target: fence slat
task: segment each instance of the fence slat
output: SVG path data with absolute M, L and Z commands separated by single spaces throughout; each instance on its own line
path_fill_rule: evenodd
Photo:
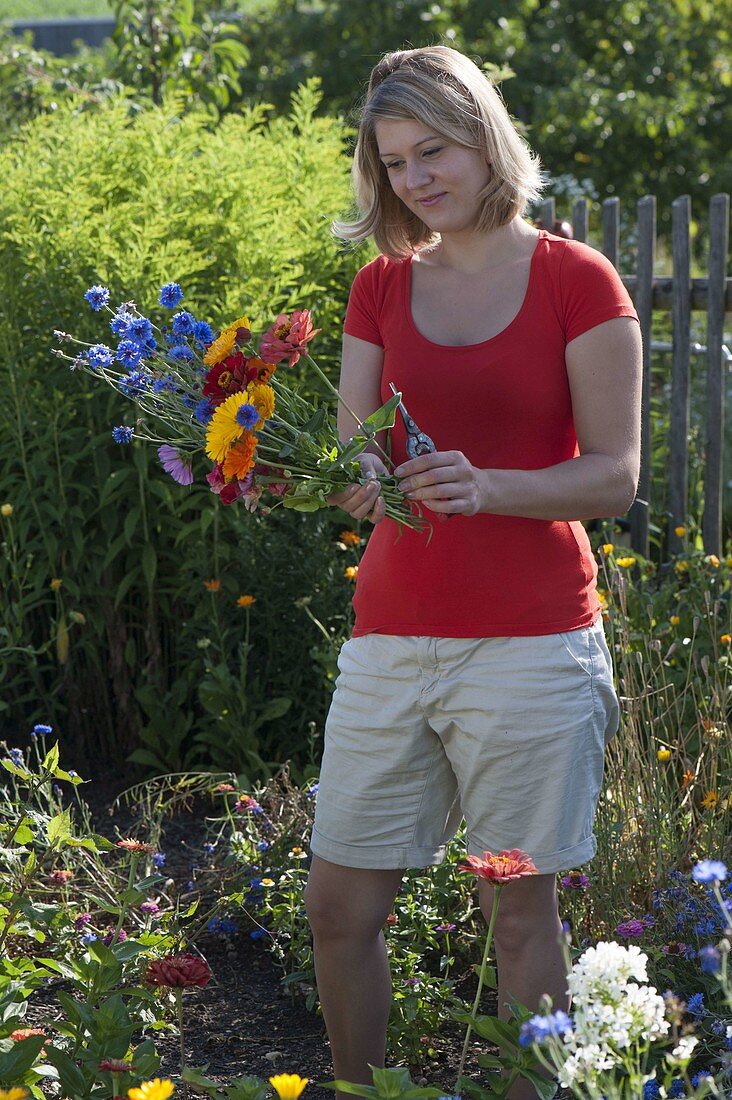
M 539 211 L 539 217 L 544 228 L 549 232 L 553 232 L 554 222 L 556 218 L 555 198 L 551 197 L 546 199 L 541 203 Z
M 654 279 L 653 300 L 653 310 L 671 311 L 673 304 L 673 279 L 665 276 L 658 276 Z M 692 278 L 691 283 L 691 310 L 706 311 L 708 307 L 708 278 Z M 724 299 L 726 311 L 732 312 L 732 278 L 728 277 L 724 281 Z M 635 275 L 623 275 L 622 279 L 631 296 L 635 297 L 637 282 Z
M 619 264 L 620 242 L 620 219 L 619 215 L 620 207 L 619 198 L 615 196 L 604 200 L 602 204 L 602 226 L 603 242 L 602 251 L 617 269 Z
M 572 220 L 573 233 L 574 239 L 582 242 L 587 243 L 589 235 L 589 212 L 588 203 L 586 198 L 578 198 L 573 205 Z
M 708 554 L 722 555 L 722 514 L 725 395 L 722 349 L 724 334 L 725 281 L 728 251 L 730 197 L 725 194 L 718 194 L 711 197 L 709 212 L 709 266 L 707 328 L 706 423 L 706 460 L 704 472 L 704 509 L 702 521 L 703 545 Z
M 668 546 L 671 553 L 680 552 L 682 545 L 681 539 L 675 534 L 674 527 L 687 524 L 688 486 L 688 447 L 689 425 L 691 281 L 690 272 L 690 235 L 691 207 L 690 196 L 678 197 L 672 204 L 673 300 L 672 316 L 673 338 L 669 450 L 669 527 Z
M 656 239 L 656 196 L 648 195 L 639 200 L 637 206 L 638 245 L 637 252 L 637 277 L 635 303 L 640 322 L 643 350 L 643 368 L 641 422 L 641 466 L 636 500 L 631 507 L 629 515 L 632 548 L 645 557 L 649 555 L 649 517 L 651 486 L 651 431 L 650 394 L 651 384 L 653 291 Z

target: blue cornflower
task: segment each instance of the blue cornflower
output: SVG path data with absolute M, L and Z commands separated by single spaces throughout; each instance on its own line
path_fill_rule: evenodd
M 702 860 L 693 867 L 691 873 L 692 878 L 697 882 L 702 883 L 711 883 L 724 881 L 727 877 L 727 867 L 722 861 L 714 860 Z
M 113 334 L 121 338 L 127 337 L 131 325 L 135 320 L 135 316 L 124 309 L 120 308 L 117 313 L 110 322 L 110 327 Z
M 127 369 L 136 367 L 140 360 L 142 355 L 142 350 L 138 344 L 131 340 L 127 339 L 123 339 L 119 344 L 116 355 L 116 359 Z
M 52 726 L 45 724 L 36 724 L 30 734 L 31 739 L 35 740 L 37 736 L 41 736 L 50 735 L 53 731 Z
M 189 311 L 181 311 L 173 315 L 172 322 L 172 330 L 174 335 L 180 337 L 188 336 L 193 334 L 195 322 L 194 316 Z
M 86 945 L 97 940 L 98 939 L 97 935 L 91 932 L 86 932 L 81 938 L 81 943 Z
M 315 797 L 319 790 L 319 781 L 310 786 L 307 792 L 308 797 Z
M 52 790 L 54 795 L 60 798 L 63 794 L 62 788 L 57 784 L 52 784 Z
M 194 396 L 190 394 L 184 394 L 182 398 L 182 402 L 185 407 L 191 410 L 195 408 L 196 404 L 196 400 Z
M 153 867 L 157 869 L 161 869 L 165 865 L 166 859 L 166 855 L 162 852 L 157 852 L 152 855 L 151 860 Z
M 168 282 L 161 288 L 159 298 L 159 303 L 166 308 L 174 308 L 179 304 L 183 297 L 183 292 L 179 284 L 175 282 Z
M 211 919 L 208 923 L 207 927 L 210 932 L 220 935 L 235 934 L 239 927 L 235 921 L 222 917 L 218 916 Z
M 205 425 L 209 423 L 213 414 L 214 407 L 208 398 L 202 398 L 197 404 L 194 410 L 194 416 L 201 424 Z
M 168 382 L 166 378 L 157 378 L 152 382 L 151 389 L 154 394 L 158 394 L 165 391 L 168 387 Z
M 266 935 L 266 930 L 262 929 L 256 929 L 251 931 L 249 935 L 253 940 L 257 940 L 261 938 Z
M 262 840 L 257 843 L 257 849 L 262 852 L 266 851 L 270 846 L 269 842 L 265 840 Z
M 108 304 L 110 293 L 106 287 L 100 285 L 94 285 L 85 292 L 84 297 L 88 302 L 93 310 L 99 311 Z
M 202 347 L 206 346 L 213 342 L 214 338 L 214 331 L 207 321 L 196 321 L 193 326 L 193 335 L 197 343 Z
M 186 883 L 185 890 L 185 891 L 190 892 L 194 891 L 196 889 L 195 884 L 192 880 L 190 880 Z
M 696 1089 L 703 1079 L 712 1077 L 712 1073 L 706 1070 L 702 1070 L 692 1076 L 690 1080 L 691 1085 Z
M 177 344 L 169 348 L 168 353 L 171 358 L 181 361 L 192 361 L 194 358 L 194 353 L 186 344 Z
M 260 877 L 254 877 L 249 881 L 249 886 L 252 891 L 262 891 L 261 881 L 262 881 Z
M 203 849 L 207 854 L 211 854 L 215 852 L 216 848 L 216 844 L 208 842 L 203 844 Z
M 133 428 L 123 425 L 112 428 L 112 436 L 114 441 L 119 444 L 126 444 L 132 441 L 134 433 Z
M 698 1019 L 707 1014 L 707 1010 L 704 1004 L 704 994 L 700 992 L 692 995 L 687 1002 L 687 1011 Z
M 154 336 L 151 322 L 146 318 L 141 316 L 132 319 L 129 324 L 125 335 L 136 342 L 143 345 L 149 345 L 151 341 L 154 347 L 155 345 Z
M 113 354 L 110 348 L 103 344 L 95 344 L 88 348 L 87 353 L 87 358 L 90 366 L 94 369 L 110 366 L 113 360 Z
M 708 974 L 715 974 L 719 972 L 721 968 L 721 955 L 719 950 L 716 946 L 708 945 L 701 949 L 699 953 L 701 971 Z
M 136 370 L 131 370 L 127 376 L 119 381 L 119 390 L 126 396 L 132 398 L 146 391 L 148 383 L 148 378 L 142 371 Z
M 519 1037 L 519 1044 L 524 1047 L 528 1047 L 533 1043 L 543 1043 L 552 1036 L 562 1036 L 573 1029 L 573 1024 L 567 1014 L 561 1011 L 545 1016 L 536 1015 L 521 1025 Z
M 25 763 L 24 754 L 20 748 L 11 748 L 8 753 L 9 758 L 16 767 L 23 767 Z
M 643 1087 L 643 1100 L 657 1100 L 660 1096 L 660 1088 L 658 1084 L 655 1080 L 648 1080 Z
M 236 412 L 235 418 L 237 422 L 242 428 L 252 430 L 261 417 L 258 411 L 251 403 L 243 403 Z
M 670 1085 L 668 1093 L 669 1100 L 677 1100 L 685 1095 L 684 1081 L 680 1078 L 676 1078 Z
M 726 1034 L 726 1025 L 722 1019 L 716 1018 L 711 1024 L 711 1029 L 712 1033 L 720 1036 Z

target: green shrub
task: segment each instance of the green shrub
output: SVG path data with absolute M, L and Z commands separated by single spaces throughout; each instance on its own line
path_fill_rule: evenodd
M 260 332 L 280 310 L 308 305 L 322 330 L 315 351 L 324 368 L 336 372 L 341 322 L 350 281 L 364 257 L 340 249 L 328 231 L 331 218 L 349 205 L 348 170 L 340 124 L 314 115 L 319 99 L 316 81 L 298 91 L 288 116 L 268 119 L 263 107 L 228 117 L 214 130 L 202 115 L 177 116 L 170 108 L 136 112 L 121 98 L 86 114 L 64 105 L 54 117 L 35 118 L 0 154 L 3 189 L 0 201 L 0 375 L 4 400 L 0 409 L 0 474 L 16 543 L 33 561 L 20 595 L 17 564 L 4 555 L 4 585 L 13 587 L 0 612 L 11 651 L 3 665 L 0 719 L 19 727 L 45 715 L 83 750 L 119 764 L 138 745 L 141 731 L 163 771 L 213 759 L 254 777 L 267 771 L 264 763 L 307 752 L 312 723 L 321 726 L 331 672 L 317 627 L 293 601 L 310 597 L 313 615 L 337 631 L 348 615 L 350 585 L 343 575 L 346 555 L 336 545 L 343 515 L 253 517 L 235 507 L 224 510 L 208 491 L 195 486 L 188 493 L 165 477 L 152 454 L 135 447 L 123 452 L 111 442 L 110 428 L 130 412 L 118 398 L 68 370 L 48 354 L 56 328 L 99 341 L 100 321 L 82 299 L 92 282 L 109 285 L 114 301 L 132 298 L 153 311 L 159 286 L 172 278 L 184 285 L 187 306 L 216 325 L 246 312 Z M 244 616 L 235 599 L 246 592 L 253 595 L 248 675 L 249 717 L 275 696 L 291 698 L 289 709 L 260 728 L 256 744 L 244 744 L 234 697 L 241 691 Z M 211 597 L 202 584 L 211 578 L 222 580 L 218 601 L 222 646 L 214 659 Z

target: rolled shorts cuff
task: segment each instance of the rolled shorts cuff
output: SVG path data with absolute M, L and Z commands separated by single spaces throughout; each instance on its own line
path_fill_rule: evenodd
M 531 858 L 540 874 L 554 874 L 560 871 L 567 871 L 589 861 L 595 856 L 597 849 L 597 843 L 595 835 L 591 835 L 574 846 L 551 853 L 532 854 Z M 493 850 L 489 844 L 482 847 L 479 842 L 474 841 L 468 845 L 469 855 L 482 856 L 484 851 Z
M 438 865 L 444 861 L 446 853 L 446 845 L 434 847 L 404 847 L 392 846 L 386 847 L 344 844 L 326 837 L 313 828 L 310 847 L 313 854 L 323 859 L 341 866 L 366 869 L 381 869 L 420 868 Z

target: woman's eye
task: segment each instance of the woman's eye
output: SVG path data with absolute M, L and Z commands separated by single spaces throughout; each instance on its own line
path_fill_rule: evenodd
M 441 151 L 440 147 L 434 147 L 436 148 L 429 149 L 424 151 L 424 155 L 427 156 L 432 155 Z

